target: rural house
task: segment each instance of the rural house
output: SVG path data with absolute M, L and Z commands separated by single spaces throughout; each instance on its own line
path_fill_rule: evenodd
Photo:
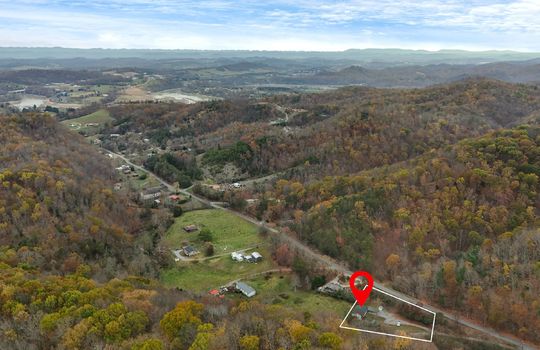
M 176 202 L 182 200 L 182 196 L 175 194 L 173 194 L 169 196 L 169 200 L 174 201 L 172 202 Z
M 183 247 L 183 251 L 184 255 L 188 256 L 189 257 L 199 254 L 199 252 L 193 247 L 188 245 L 188 246 Z
M 319 292 L 331 295 L 335 295 L 342 291 L 344 288 L 340 285 L 339 284 L 334 282 L 330 282 L 318 288 L 318 290 Z
M 162 193 L 161 191 L 161 187 L 153 187 L 142 191 L 140 194 L 140 199 L 141 201 L 145 201 L 153 199 L 157 199 L 157 198 L 161 197 Z
M 357 319 L 362 320 L 367 314 L 369 310 L 370 309 L 366 306 L 361 306 L 361 307 L 357 305 L 353 311 L 351 315 L 354 317 L 359 318 Z
M 375 309 L 375 308 L 363 305 L 363 306 L 356 305 L 351 314 L 354 318 L 355 317 L 360 320 L 364 319 L 368 313 L 377 314 L 378 312 L 383 310 L 382 306 L 379 307 L 379 309 Z

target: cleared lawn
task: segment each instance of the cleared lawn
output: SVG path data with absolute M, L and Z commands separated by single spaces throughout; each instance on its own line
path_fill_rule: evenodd
M 113 120 L 108 111 L 103 109 L 102 109 L 95 112 L 78 118 L 62 121 L 62 125 L 63 124 L 68 127 L 72 130 L 78 132 L 84 132 L 87 136 L 91 136 L 97 133 L 104 124 Z M 100 125 L 94 126 L 86 126 L 85 123 L 95 123 Z M 74 124 L 74 126 L 70 125 Z
M 258 249 L 265 258 L 259 263 L 235 262 L 229 256 L 225 256 L 201 262 L 180 262 L 177 267 L 162 271 L 161 276 L 161 280 L 166 286 L 173 287 L 177 287 L 196 292 L 206 292 L 212 289 L 217 288 L 232 281 L 246 277 L 247 278 L 254 274 L 275 268 L 269 257 L 268 252 L 264 249 Z
M 128 180 L 133 188 L 139 191 L 143 189 L 144 188 L 148 188 L 161 185 L 160 184 L 160 182 L 153 176 L 143 171 L 137 169 L 136 172 L 139 176 L 144 175 L 142 174 L 147 174 L 147 177 L 144 179 L 139 179 L 139 177 L 135 177 L 127 176 Z
M 110 116 L 109 112 L 107 110 L 101 109 L 95 112 L 78 118 L 73 119 L 69 119 L 62 122 L 64 124 L 69 125 L 73 123 L 78 123 L 83 124 L 82 127 L 86 123 L 96 123 L 103 124 L 113 120 Z
M 283 305 L 303 311 L 308 311 L 313 314 L 327 311 L 335 314 L 341 317 L 345 316 L 351 306 L 350 302 L 340 300 L 312 291 L 294 290 L 291 281 L 291 274 L 286 274 L 282 275 L 278 273 L 274 273 L 268 279 L 263 276 L 258 276 L 254 278 L 245 280 L 244 281 L 256 289 L 257 294 L 253 299 L 269 304 L 278 304 Z
M 233 251 L 247 248 L 262 244 L 263 240 L 260 236 L 256 226 L 234 215 L 223 210 L 213 209 L 200 210 L 190 211 L 175 219 L 174 224 L 169 228 L 163 242 L 172 249 L 181 247 L 183 241 L 188 241 L 201 250 L 202 248 L 202 243 L 198 241 L 197 235 L 202 228 L 209 229 L 212 233 L 214 246 L 216 255 L 233 252 Z M 198 225 L 199 231 L 188 233 L 183 230 L 183 227 L 193 224 Z

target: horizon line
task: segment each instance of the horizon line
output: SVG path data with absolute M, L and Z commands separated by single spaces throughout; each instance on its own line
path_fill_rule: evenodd
M 364 51 L 371 50 L 373 51 L 394 50 L 431 53 L 450 52 L 459 52 L 482 53 L 492 52 L 499 53 L 537 54 L 540 54 L 540 51 L 522 51 L 507 49 L 488 49 L 481 50 L 459 49 L 440 49 L 436 50 L 424 49 L 414 49 L 394 47 L 376 48 L 378 47 L 354 48 L 354 47 L 342 50 L 272 50 L 250 49 L 198 49 L 180 48 L 176 49 L 158 48 L 118 48 L 96 47 L 89 48 L 79 47 L 53 46 L 2 46 L 0 43 L 0 49 L 56 49 L 79 50 L 84 50 L 88 51 L 93 50 L 124 51 L 200 51 L 223 52 L 279 52 L 302 53 L 342 53 L 350 51 Z

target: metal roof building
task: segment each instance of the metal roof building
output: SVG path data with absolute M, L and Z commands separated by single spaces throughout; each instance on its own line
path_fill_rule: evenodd
M 255 289 L 245 283 L 241 282 L 237 282 L 236 284 L 236 288 L 243 294 L 247 297 L 252 297 L 257 294 L 256 293 Z

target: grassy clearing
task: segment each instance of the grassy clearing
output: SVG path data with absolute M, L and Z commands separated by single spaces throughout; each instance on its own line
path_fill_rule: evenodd
M 212 232 L 214 246 L 216 255 L 233 252 L 233 251 L 247 248 L 262 244 L 263 240 L 260 236 L 256 226 L 226 211 L 214 209 L 207 209 L 188 212 L 176 219 L 174 224 L 169 229 L 164 239 L 164 243 L 171 248 L 175 248 L 181 246 L 183 241 L 188 241 L 198 248 L 202 248 L 202 243 L 197 240 L 198 231 L 190 233 L 186 233 L 182 228 L 188 225 L 193 224 L 197 225 L 199 229 L 206 228 Z
M 91 86 L 91 89 L 101 93 L 110 93 L 116 89 L 116 87 L 112 85 L 93 85 L 95 86 Z
M 177 267 L 165 270 L 161 273 L 161 280 L 166 286 L 173 287 L 177 287 L 197 292 L 206 292 L 211 289 L 219 287 L 234 280 L 246 277 L 275 268 L 273 263 L 268 257 L 268 252 L 263 248 L 259 250 L 264 257 L 263 261 L 256 263 L 234 262 L 229 256 L 225 256 L 213 259 L 195 263 L 180 262 Z
M 153 176 L 148 174 L 143 171 L 137 169 L 136 172 L 139 176 L 144 175 L 142 174 L 147 174 L 147 177 L 145 179 L 141 179 L 138 177 L 134 177 L 128 176 L 128 180 L 133 189 L 139 191 L 145 188 L 155 187 L 160 185 L 160 182 Z
M 287 274 L 283 275 L 273 273 L 269 279 L 264 276 L 259 276 L 244 281 L 256 289 L 257 295 L 253 298 L 264 303 L 284 305 L 302 311 L 307 311 L 313 314 L 323 311 L 331 312 L 344 317 L 350 308 L 351 303 L 333 298 L 313 291 L 294 290 L 291 281 L 291 275 Z
M 95 112 L 78 118 L 66 120 L 61 123 L 63 123 L 68 125 L 76 123 L 84 124 L 87 123 L 95 123 L 104 124 L 113 120 L 108 111 L 103 109 L 101 109 Z
M 78 118 L 62 121 L 63 124 L 68 127 L 72 130 L 79 132 L 83 132 L 89 136 L 91 136 L 99 131 L 103 124 L 110 122 L 113 120 L 108 111 L 103 109 L 101 109 L 95 112 Z M 100 124 L 97 126 L 86 126 L 85 123 L 93 123 Z
M 198 232 L 188 233 L 183 230 L 186 225 L 195 224 L 201 229 L 206 228 L 212 232 L 215 255 L 227 254 L 223 256 L 196 263 L 190 262 L 179 262 L 177 266 L 163 271 L 161 277 L 164 284 L 168 286 L 182 288 L 199 292 L 204 292 L 240 278 L 247 278 L 254 274 L 276 268 L 271 260 L 264 241 L 260 236 L 256 226 L 226 211 L 214 209 L 206 209 L 187 212 L 175 220 L 163 240 L 166 246 L 172 249 L 181 247 L 183 241 L 188 241 L 202 252 L 204 244 L 197 239 Z M 234 262 L 230 257 L 229 253 L 238 250 L 257 246 L 256 250 L 263 254 L 264 260 L 258 263 Z

